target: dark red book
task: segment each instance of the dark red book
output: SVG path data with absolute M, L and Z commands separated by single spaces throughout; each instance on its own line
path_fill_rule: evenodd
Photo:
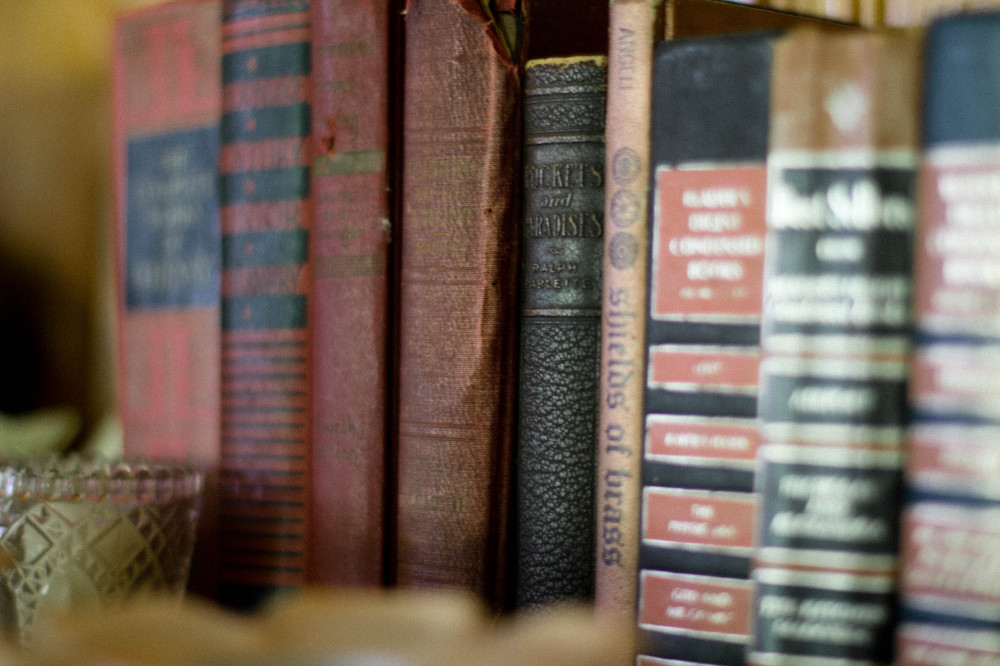
M 197 462 L 207 474 L 206 495 L 192 574 L 192 589 L 211 596 L 216 578 L 216 474 L 219 463 L 219 194 L 217 184 L 220 108 L 220 6 L 215 0 L 174 2 L 122 15 L 115 25 L 112 65 L 113 103 L 113 145 L 119 382 L 118 405 L 122 420 L 126 455 L 183 458 Z
M 470 590 L 494 601 L 503 596 L 510 495 L 510 473 L 516 375 L 516 254 L 518 203 L 516 183 L 519 166 L 519 71 L 478 2 L 445 0 L 411 0 L 407 7 L 403 133 L 404 150 L 399 288 L 398 484 L 396 574 L 401 587 L 428 586 Z
M 305 580 L 309 533 L 310 389 L 310 335 L 308 314 L 312 281 L 308 265 L 311 219 L 310 188 L 310 7 L 306 0 L 275 3 L 238 0 L 224 3 L 222 54 L 223 109 L 221 136 L 222 299 L 221 303 L 222 365 L 221 598 L 229 606 L 252 607 L 275 591 L 300 586 Z
M 384 530 L 386 445 L 389 209 L 388 187 L 389 93 L 389 3 L 363 0 L 312 0 L 313 141 L 312 191 L 313 225 L 310 252 L 313 274 L 312 320 L 313 406 L 311 549 L 308 579 L 316 584 L 375 585 L 382 583 Z

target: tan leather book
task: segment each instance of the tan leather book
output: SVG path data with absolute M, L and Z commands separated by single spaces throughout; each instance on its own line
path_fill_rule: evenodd
M 645 0 L 615 0 L 610 11 L 605 156 L 605 219 L 602 302 L 596 506 L 595 608 L 604 613 L 633 615 L 635 610 L 638 561 L 639 504 L 643 416 L 642 382 L 644 319 L 642 315 L 646 297 L 646 193 L 649 163 L 649 123 L 651 58 L 656 14 L 654 4 Z

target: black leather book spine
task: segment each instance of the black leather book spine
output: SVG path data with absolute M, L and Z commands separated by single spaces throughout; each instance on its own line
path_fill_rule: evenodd
M 752 490 L 758 433 L 756 417 L 768 127 L 770 67 L 774 32 L 670 40 L 660 43 L 654 52 L 651 143 L 649 300 L 647 306 L 647 353 L 639 594 L 640 652 L 653 657 L 717 664 L 742 664 L 750 635 L 752 527 L 757 504 Z
M 595 465 L 603 237 L 604 137 L 606 58 L 600 57 L 538 59 L 527 64 L 525 84 L 524 216 L 522 232 L 519 436 L 517 456 L 517 500 L 518 536 L 516 604 L 522 608 L 571 599 L 588 599 L 593 595 Z
M 309 1 L 261 3 L 250 0 L 225 0 L 222 9 L 222 104 L 219 188 L 221 199 L 221 354 L 220 567 L 219 598 L 224 606 L 248 610 L 260 607 L 275 595 L 295 592 L 305 584 L 309 531 L 312 363 L 309 340 L 312 285 L 310 279 L 309 248 L 312 241 L 310 208 L 311 114 L 308 92 L 311 76 Z

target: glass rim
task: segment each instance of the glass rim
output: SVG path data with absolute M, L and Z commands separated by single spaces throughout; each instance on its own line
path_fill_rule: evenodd
M 191 462 L 177 459 L 125 458 L 110 460 L 72 454 L 17 458 L 0 458 L 0 497 L 15 497 L 77 501 L 83 500 L 128 502 L 163 503 L 176 499 L 197 498 L 202 490 L 204 478 L 202 470 Z

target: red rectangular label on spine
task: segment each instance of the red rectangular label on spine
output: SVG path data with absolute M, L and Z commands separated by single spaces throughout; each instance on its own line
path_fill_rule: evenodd
M 751 466 L 755 464 L 757 450 L 762 442 L 757 420 L 666 415 L 648 415 L 646 423 L 646 437 L 645 456 L 650 459 L 668 461 L 686 460 L 738 466 Z
M 640 596 L 639 623 L 645 628 L 711 639 L 744 642 L 749 639 L 752 583 L 747 580 L 676 574 L 649 570 L 640 572 Z
M 697 391 L 701 390 L 725 392 L 753 393 L 757 390 L 760 356 L 758 347 L 738 347 L 675 345 L 658 345 L 650 348 L 649 356 L 648 387 L 685 391 Z
M 676 545 L 715 551 L 725 551 L 738 555 L 748 556 L 752 552 L 756 503 L 753 494 L 649 487 L 644 491 L 643 504 L 643 541 L 656 545 Z
M 659 169 L 656 175 L 651 288 L 651 315 L 653 319 L 729 322 L 758 320 L 761 309 L 765 214 L 766 170 L 762 165 L 724 168 Z
M 941 331 L 1000 334 L 995 314 L 1000 305 L 1000 235 L 997 231 L 1000 213 L 1000 160 L 995 146 L 965 147 L 930 152 L 921 173 L 923 185 L 919 190 L 921 212 L 924 222 L 917 231 L 914 309 L 918 327 Z
M 994 618 L 1000 603 L 1000 567 L 997 563 L 996 553 L 1000 552 L 1000 508 L 977 509 L 966 505 L 959 506 L 927 503 L 916 505 L 904 513 L 902 523 L 901 554 L 903 559 L 900 589 L 907 604 L 967 617 Z
M 135 13 L 120 20 L 116 38 L 116 57 L 121 61 L 116 68 L 119 86 L 118 122 L 130 129 L 141 129 L 147 133 L 155 129 L 162 131 L 201 122 L 215 122 L 218 116 L 220 87 L 218 67 L 218 45 L 212 40 L 206 40 L 206 27 L 219 24 L 219 14 L 210 4 L 197 2 L 184 5 L 176 3 L 166 8 Z

